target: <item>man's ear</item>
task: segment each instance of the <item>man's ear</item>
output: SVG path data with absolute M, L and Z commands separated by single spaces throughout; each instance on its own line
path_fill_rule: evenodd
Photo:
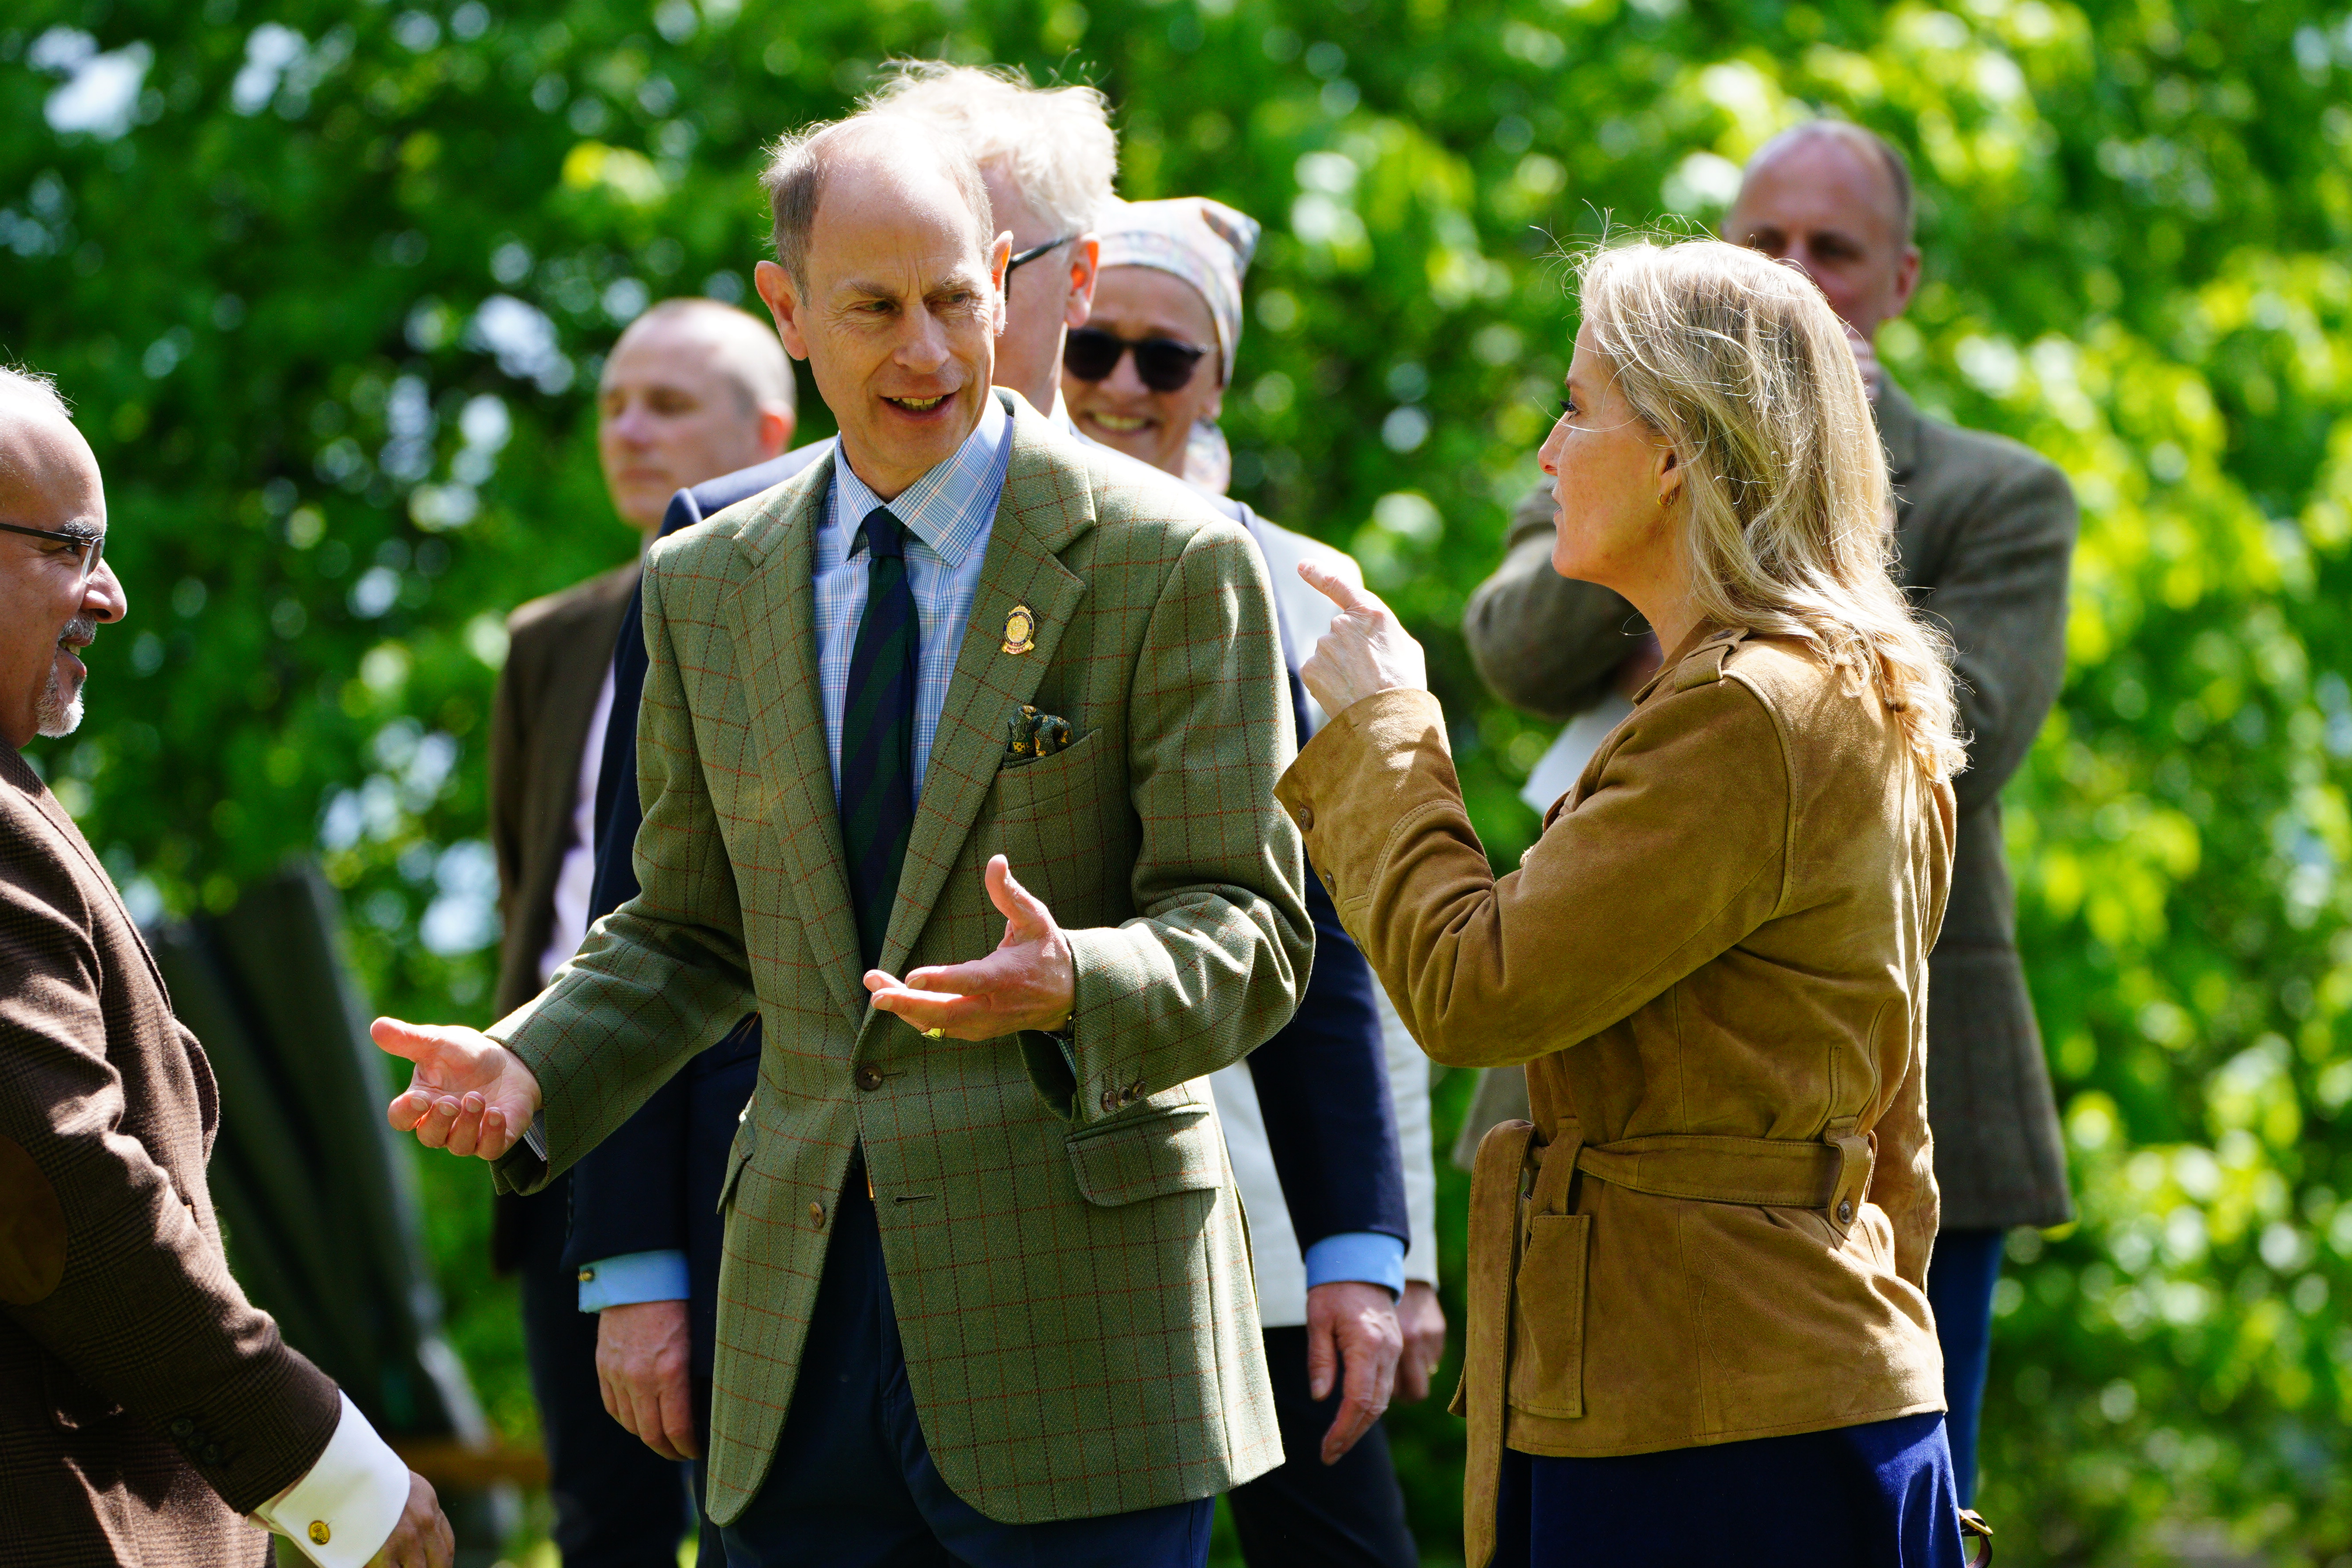
M 783 347 L 791 357 L 805 361 L 809 356 L 808 346 L 798 320 L 802 306 L 789 273 L 776 262 L 762 259 L 755 265 L 754 280 L 756 289 L 770 310 Z
M 989 260 L 989 270 L 995 296 L 994 331 L 1000 336 L 1008 325 L 1005 291 L 1008 276 L 1007 269 L 1013 247 L 1013 234 L 1007 229 L 997 236 L 991 247 Z
M 1092 300 L 1098 276 L 1100 242 L 1097 235 L 1090 232 L 1082 235 L 1073 243 L 1069 270 L 1070 293 L 1066 304 L 1064 326 L 1073 328 L 1084 326 L 1090 318 Z
M 796 426 L 796 418 L 793 410 L 781 405 L 771 404 L 762 406 L 759 415 L 757 443 L 764 458 L 773 458 L 787 449 Z
M 1889 319 L 1902 314 L 1906 309 L 1916 289 L 1921 274 L 1921 252 L 1915 245 L 1906 248 L 1896 268 L 1892 308 L 1888 313 Z

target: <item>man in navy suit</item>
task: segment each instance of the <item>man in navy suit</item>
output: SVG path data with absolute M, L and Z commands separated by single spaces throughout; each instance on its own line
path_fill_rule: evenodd
M 1402 1340 L 1395 1314 L 1409 1235 L 1401 1161 L 1370 971 L 1324 899 L 1316 908 L 1318 947 L 1307 994 L 1293 1022 L 1249 1058 L 1288 1215 L 1308 1265 L 1311 1327 L 1334 1373 L 1318 1444 L 1327 1463 L 1339 1459 L 1371 1428 L 1387 1405 Z M 706 1415 L 720 1235 L 716 1202 L 737 1117 L 755 1084 L 760 1027 L 754 1016 L 656 1096 L 624 1130 L 574 1166 L 573 1226 L 567 1258 L 596 1284 L 625 1279 L 601 1311 L 598 1363 L 609 1409 L 662 1454 L 698 1455 Z M 968 68 L 909 66 L 878 96 L 959 129 L 980 157 L 999 226 L 1017 236 L 994 381 L 1056 414 L 1064 331 L 1087 319 L 1094 273 L 1093 214 L 1108 202 L 1117 149 L 1098 95 L 1085 88 L 1041 91 Z M 598 789 L 598 866 L 592 920 L 636 892 L 629 855 L 639 822 L 634 722 L 647 658 L 635 616 L 625 621 L 614 659 L 615 700 Z M 677 493 L 662 525 L 667 534 L 780 484 L 825 451 L 821 442 Z M 1253 521 L 1240 502 L 1209 497 L 1238 521 Z

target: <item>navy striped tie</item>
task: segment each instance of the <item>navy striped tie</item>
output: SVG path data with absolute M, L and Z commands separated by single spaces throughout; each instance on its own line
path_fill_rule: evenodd
M 919 625 L 904 555 L 904 525 L 886 508 L 877 508 L 865 519 L 859 533 L 871 556 L 866 603 L 853 647 L 843 710 L 840 746 L 840 817 L 854 911 L 864 965 L 872 969 L 879 961 L 911 831 L 915 798 L 913 753 Z M 852 540 L 853 557 L 861 540 Z

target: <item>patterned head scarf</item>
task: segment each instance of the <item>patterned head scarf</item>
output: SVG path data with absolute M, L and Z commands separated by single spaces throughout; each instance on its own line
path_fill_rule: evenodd
M 1207 305 L 1216 328 L 1220 380 L 1230 381 L 1243 323 L 1243 280 L 1261 232 L 1261 225 L 1245 215 L 1209 197 L 1186 197 L 1117 205 L 1105 214 L 1100 225 L 1099 267 L 1140 266 L 1165 271 L 1191 284 Z M 1221 431 L 1212 420 L 1197 423 L 1187 447 L 1185 479 L 1222 494 L 1230 479 L 1230 454 Z

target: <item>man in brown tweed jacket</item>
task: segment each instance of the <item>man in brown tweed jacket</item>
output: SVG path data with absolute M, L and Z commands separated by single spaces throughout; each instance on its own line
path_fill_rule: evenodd
M 1958 804 L 1952 896 L 1930 965 L 1928 1099 L 1943 1216 L 1927 1283 L 1946 1359 L 1950 1438 L 1964 1504 L 1973 1489 L 1976 1424 L 2004 1228 L 2062 1224 L 2072 1216 L 2063 1152 L 2042 1047 L 2015 942 L 2013 896 L 2001 846 L 2000 792 L 2030 749 L 2063 680 L 2068 569 L 2076 530 L 2075 502 L 2063 474 L 2021 445 L 1927 416 L 1882 370 L 1871 346 L 1881 325 L 1905 310 L 1919 275 L 1909 172 L 1899 152 L 1869 132 L 1840 121 L 1802 124 L 1769 143 L 1750 163 L 1723 235 L 1803 268 L 1847 324 L 1874 406 L 1896 496 L 1895 538 L 1900 581 L 1952 637 L 1969 767 L 1954 780 Z M 1475 663 L 1497 696 L 1530 711 L 1561 720 L 1590 710 L 1627 677 L 1637 687 L 1656 660 L 1654 644 L 1628 604 L 1608 589 L 1559 577 L 1550 567 L 1554 507 L 1541 489 L 1514 516 L 1505 563 L 1470 598 L 1463 627 Z M 1524 1075 L 1516 1068 L 1485 1075 L 1464 1137 L 1528 1111 Z
M 795 478 L 656 545 L 647 563 L 636 897 L 604 921 L 540 998 L 483 1034 L 380 1021 L 377 1040 L 418 1065 L 391 1119 L 429 1145 L 499 1160 L 501 1181 L 534 1187 L 613 1129 L 667 1075 L 756 1004 L 766 1024 L 761 1080 L 731 1152 L 706 1505 L 734 1563 L 1042 1563 L 1149 1568 L 1205 1562 L 1212 1497 L 1280 1462 L 1239 1206 L 1204 1075 L 1246 1054 L 1288 1018 L 1311 954 L 1299 845 L 1270 793 L 1291 749 L 1270 590 L 1248 538 L 1175 482 L 1091 452 L 990 378 L 1009 249 L 968 152 L 885 111 L 780 142 L 767 176 L 782 265 L 760 264 L 761 293 L 841 425 L 838 446 Z M 916 804 L 898 848 L 876 826 L 904 779 L 888 758 L 912 762 Z M 868 634 L 919 617 L 919 651 L 879 652 Z M 874 673 L 904 656 L 905 688 Z
M 373 1563 L 447 1568 L 454 1544 L 430 1487 L 397 1459 L 355 1407 L 247 1300 L 228 1270 L 205 1178 L 219 1104 L 204 1050 L 175 1017 L 151 956 L 97 857 L 21 751 L 37 737 L 68 735 L 81 718 L 82 649 L 127 610 L 122 588 L 102 559 L 107 523 L 97 463 L 45 380 L 0 368 L 0 1568 L 259 1564 L 268 1555 L 264 1523 L 327 1568 Z

